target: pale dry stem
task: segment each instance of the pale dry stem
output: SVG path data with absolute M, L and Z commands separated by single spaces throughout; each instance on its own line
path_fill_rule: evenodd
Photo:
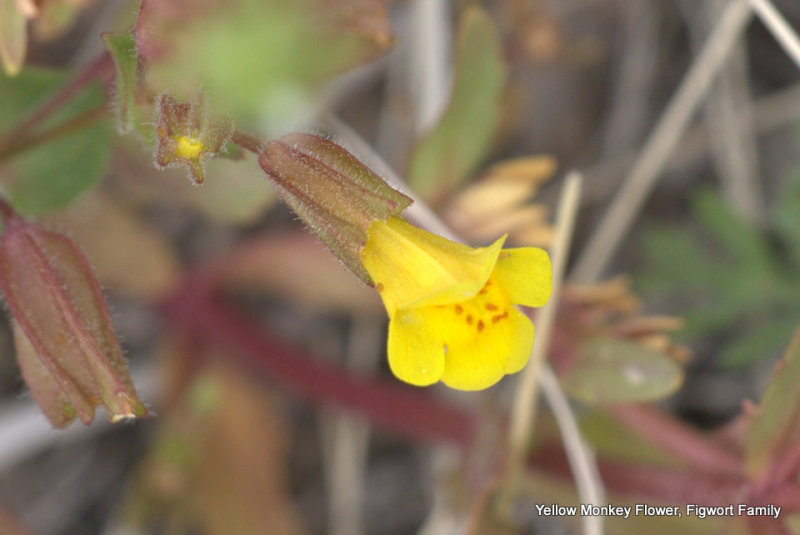
M 538 381 L 540 380 L 556 318 L 561 285 L 563 279 L 579 203 L 582 177 L 577 173 L 572 171 L 567 177 L 557 211 L 555 236 L 551 252 L 553 268 L 553 290 L 547 305 L 541 309 L 537 317 L 537 334 L 529 363 L 520 378 L 515 393 L 510 418 L 508 449 L 503 483 L 498 500 L 499 514 L 508 515 L 518 493 L 521 477 L 525 470 L 525 459 L 537 412 Z
M 723 199 L 729 204 L 734 213 L 744 220 L 756 225 L 763 224 L 766 214 L 764 197 L 760 187 L 757 150 L 753 128 L 753 106 L 749 86 L 749 75 L 746 58 L 746 42 L 743 38 L 735 44 L 724 68 L 720 73 L 710 96 L 705 100 L 706 122 L 710 134 L 712 153 L 719 177 Z M 706 10 L 700 10 L 701 16 L 691 17 L 690 24 L 704 34 L 713 26 L 727 2 L 723 0 L 713 0 Z
M 746 0 L 732 0 L 726 7 L 718 23 L 699 55 L 695 60 L 676 91 L 636 160 L 621 189 L 606 212 L 575 267 L 573 278 L 579 282 L 593 282 L 603 274 L 653 187 L 668 158 L 684 133 L 697 107 L 702 100 L 715 76 L 720 69 L 751 18 L 752 13 Z
M 800 68 L 800 37 L 770 0 L 748 0 L 750 5 L 786 52 L 795 64 Z
M 370 430 L 369 422 L 360 416 L 344 412 L 338 411 L 327 416 L 324 428 L 330 438 L 327 456 L 325 458 L 328 478 L 329 532 L 333 535 L 358 535 L 363 533 L 362 518 L 362 506 L 364 502 L 364 487 Z M 345 366 L 354 373 L 368 376 L 374 374 L 377 367 L 381 346 L 382 322 L 372 318 L 355 316 L 352 321 L 345 353 Z
M 418 134 L 423 133 L 435 125 L 448 104 L 450 89 L 450 67 L 448 44 L 451 40 L 451 28 L 449 23 L 448 2 L 444 0 L 413 0 L 410 7 L 411 11 L 411 57 L 412 65 L 410 70 L 411 84 L 410 88 L 414 102 L 414 116 L 415 128 Z

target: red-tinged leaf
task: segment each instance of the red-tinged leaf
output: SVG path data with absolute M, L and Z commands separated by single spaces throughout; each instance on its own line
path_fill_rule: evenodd
M 23 13 L 18 9 L 16 0 L 0 0 L 0 62 L 6 75 L 15 76 L 19 73 L 24 63 L 27 46 L 27 21 Z
M 34 397 L 54 426 L 65 427 L 77 415 L 86 425 L 93 420 L 95 405 L 104 404 L 111 422 L 147 415 L 147 410 L 138 398 L 127 370 L 127 365 L 113 329 L 103 296 L 88 264 L 81 251 L 67 238 L 19 219 L 7 206 L 2 206 L 5 226 L 0 245 L 0 286 L 17 325 L 17 345 L 23 370 Z
M 176 285 L 178 273 L 178 261 L 177 256 L 159 229 L 148 224 L 138 217 L 137 213 L 112 198 L 97 191 L 93 191 L 82 197 L 67 210 L 54 215 L 48 219 L 70 230 L 71 237 L 81 244 L 91 262 L 102 285 L 139 299 L 154 300 L 164 296 Z M 186 187 L 185 181 L 181 181 L 182 186 Z
M 319 3 L 318 8 L 325 12 L 323 20 L 327 22 L 328 27 L 341 36 L 348 36 L 353 42 L 352 62 L 366 61 L 373 58 L 390 47 L 393 39 L 390 23 L 386 7 L 389 0 L 328 0 Z
M 97 403 L 97 398 L 87 398 L 78 386 L 74 383 L 53 363 L 40 357 L 40 353 L 34 346 L 31 340 L 21 328 L 18 322 L 12 320 L 13 332 L 17 359 L 23 378 L 30 389 L 33 397 L 39 405 L 42 411 L 54 427 L 63 428 L 70 424 L 77 416 L 85 423 L 90 423 L 94 416 L 94 408 Z
M 782 358 L 776 366 L 773 377 L 762 399 L 760 406 L 750 422 L 747 433 L 746 444 L 746 467 L 748 475 L 754 480 L 758 481 L 767 476 L 772 469 L 773 465 L 798 448 L 800 440 L 800 381 L 800 329 L 798 329 Z

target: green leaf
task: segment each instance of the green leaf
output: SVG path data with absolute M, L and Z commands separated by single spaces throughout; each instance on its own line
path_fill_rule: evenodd
M 798 223 L 798 207 L 800 207 L 800 174 L 799 172 L 782 183 L 777 199 L 772 219 L 774 225 L 787 247 L 795 269 L 800 269 L 800 223 Z
M 794 313 L 784 317 L 776 315 L 766 320 L 756 327 L 750 329 L 744 334 L 735 338 L 726 345 L 721 355 L 721 362 L 731 367 L 741 367 L 756 359 L 767 356 L 773 351 L 778 349 L 792 333 L 800 321 L 800 314 Z
M 71 133 L 65 133 L 41 145 L 33 147 L 2 163 L 0 170 L 0 184 L 14 208 L 24 214 L 35 214 L 48 212 L 65 206 L 98 181 L 105 170 L 110 157 L 111 143 L 110 132 L 105 122 L 99 122 Z M 6 131 L 32 112 L 68 79 L 65 75 L 46 71 L 26 70 L 13 80 L 0 79 L 0 102 L 4 102 L 0 125 Z M 41 124 L 40 130 L 62 124 L 104 103 L 105 97 L 101 86 L 94 84 L 86 87 L 83 91 Z
M 378 8 L 379 16 L 365 20 L 364 7 L 374 9 L 366 3 L 362 5 L 334 6 L 322 1 L 310 0 L 287 2 L 275 0 L 244 0 L 201 10 L 189 1 L 178 2 L 177 17 L 173 20 L 161 10 L 143 9 L 137 28 L 137 40 L 148 64 L 147 83 L 157 91 L 164 91 L 186 100 L 204 90 L 214 111 L 229 116 L 239 123 L 285 128 L 285 122 L 307 119 L 316 111 L 315 94 L 319 85 L 335 74 L 369 59 L 389 45 L 388 24 L 383 28 L 385 13 Z M 357 20 L 337 20 L 351 15 Z M 150 47 L 161 52 L 151 54 Z
M 39 105 L 46 99 L 49 94 L 55 91 L 59 84 L 65 81 L 66 77 L 51 71 L 32 69 L 26 69 L 21 75 L 13 79 L 0 77 L 0 100 L 3 104 L 0 108 L 0 132 L 5 133 L 26 117 Z
M 745 263 L 750 270 L 766 271 L 771 269 L 769 252 L 766 247 L 763 234 L 754 227 L 735 215 L 723 202 L 719 195 L 709 190 L 700 190 L 693 197 L 693 213 L 698 217 L 703 228 L 709 231 L 716 243 L 731 256 L 731 261 Z
M 751 480 L 757 480 L 769 470 L 771 463 L 792 448 L 796 448 L 800 437 L 800 390 L 797 386 L 800 381 L 800 330 L 798 328 L 781 361 L 776 365 L 774 375 L 764 395 L 759 409 L 748 425 L 746 441 L 746 469 Z
M 692 232 L 688 229 L 658 228 L 647 231 L 644 243 L 645 263 L 639 280 L 649 293 L 667 295 L 686 310 L 686 337 L 695 337 L 725 332 L 727 342 L 720 355 L 720 362 L 727 367 L 740 366 L 766 355 L 784 339 L 800 315 L 800 287 L 796 282 L 800 259 L 800 236 L 796 213 L 800 204 L 800 181 L 794 184 L 790 181 L 785 184 L 772 221 L 787 246 L 790 259 L 775 253 L 765 233 L 737 218 L 715 192 L 701 191 L 692 198 L 692 212 L 701 225 L 701 232 Z M 797 261 L 791 262 L 792 253 Z
M 24 62 L 27 48 L 27 21 L 22 12 L 17 8 L 15 0 L 0 0 L 0 62 L 6 75 L 15 77 L 20 71 Z
M 647 230 L 643 244 L 644 252 L 644 268 L 637 280 L 645 292 L 673 294 L 677 286 L 692 291 L 707 290 L 707 282 L 716 278 L 716 269 L 709 265 L 703 249 L 696 239 L 687 236 L 686 230 L 655 225 Z
M 16 177 L 6 186 L 11 203 L 20 213 L 31 214 L 46 213 L 66 206 L 80 194 L 94 185 L 100 178 L 107 167 L 111 147 L 110 134 L 106 125 L 95 125 L 77 134 L 62 138 L 25 153 L 12 162 Z
M 455 85 L 449 106 L 437 126 L 421 140 L 414 152 L 409 168 L 409 181 L 412 187 L 426 198 L 436 199 L 460 185 L 483 159 L 489 150 L 500 115 L 500 103 L 506 80 L 506 69 L 503 61 L 500 37 L 491 19 L 479 7 L 471 6 L 466 9 L 460 22 L 457 47 Z
M 104 33 L 102 36 L 108 50 L 114 62 L 116 71 L 115 90 L 115 108 L 119 123 L 119 130 L 123 133 L 131 131 L 141 121 L 137 114 L 136 94 L 138 79 L 138 60 L 134 36 L 129 33 Z
M 675 392 L 682 382 L 683 374 L 681 368 L 672 360 L 655 350 L 630 341 L 608 338 L 595 338 L 582 343 L 577 354 L 577 359 L 566 372 L 560 374 L 562 386 L 571 395 L 587 403 L 625 403 L 651 401 L 663 398 Z

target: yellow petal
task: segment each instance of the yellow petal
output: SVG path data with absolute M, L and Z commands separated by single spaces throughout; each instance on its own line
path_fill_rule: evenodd
M 431 384 L 440 379 L 450 387 L 462 390 L 479 390 L 491 386 L 506 374 L 518 372 L 527 363 L 533 342 L 534 328 L 530 321 L 512 305 L 509 297 L 502 286 L 491 277 L 482 289 L 471 299 L 456 303 L 398 310 L 390 321 L 388 351 L 390 367 L 397 377 L 407 382 L 421 386 Z
M 388 341 L 388 359 L 390 367 L 395 376 L 404 381 L 419 386 L 425 386 L 438 382 L 444 370 L 445 361 L 443 340 L 437 330 L 438 324 L 435 318 L 430 318 L 426 313 L 427 309 L 413 309 L 400 311 L 392 317 L 389 324 Z
M 441 380 L 451 388 L 462 390 L 478 390 L 488 388 L 500 380 L 504 375 L 520 371 L 528 361 L 533 343 L 534 331 L 532 323 L 516 309 L 511 307 L 508 316 L 497 322 L 486 324 L 482 330 L 475 329 L 474 336 L 449 342 L 445 360 L 445 369 Z
M 530 247 L 503 250 L 499 254 L 496 266 L 492 274 L 492 279 L 497 281 L 509 295 L 511 302 L 527 306 L 538 307 L 543 306 L 549 299 L 552 289 L 552 266 L 547 252 L 542 249 Z
M 529 361 L 534 341 L 535 329 L 533 324 L 529 318 L 514 308 L 510 318 L 509 317 L 510 324 L 509 328 L 515 333 L 515 340 L 512 344 L 512 349 L 509 353 L 506 362 L 506 374 L 512 374 L 521 371 Z
M 370 225 L 367 242 L 360 252 L 363 265 L 372 278 L 382 298 L 391 319 L 397 309 L 447 304 L 470 299 L 483 287 L 493 269 L 505 239 L 505 235 L 486 248 L 473 248 L 453 242 L 418 228 L 399 218 L 392 217 L 384 221 L 378 219 Z

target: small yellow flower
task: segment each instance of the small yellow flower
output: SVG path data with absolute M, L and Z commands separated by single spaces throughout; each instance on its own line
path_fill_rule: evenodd
M 158 97 L 156 104 L 157 120 L 155 127 L 156 140 L 155 153 L 156 166 L 163 168 L 169 166 L 184 165 L 188 167 L 192 181 L 198 186 L 204 181 L 204 166 L 212 158 L 218 154 L 232 135 L 233 127 L 228 119 L 212 115 L 208 112 L 201 96 L 196 97 L 189 102 L 182 102 L 165 93 Z
M 515 304 L 538 307 L 546 304 L 551 292 L 552 270 L 548 255 L 544 250 L 531 247 L 501 250 L 505 236 L 485 248 L 473 248 L 453 242 L 420 229 L 397 217 L 375 221 L 370 224 L 367 241 L 360 253 L 363 266 L 372 278 L 389 315 L 388 360 L 393 373 L 402 380 L 418 386 L 430 385 L 440 380 L 452 388 L 463 390 L 480 390 L 493 385 L 505 375 L 520 371 L 528 361 L 534 338 L 534 327 L 528 318 L 516 309 Z
M 203 151 L 205 147 L 202 141 L 193 136 L 188 136 L 182 135 L 175 138 L 177 145 L 175 149 L 175 157 L 188 160 L 198 160 L 201 152 Z

